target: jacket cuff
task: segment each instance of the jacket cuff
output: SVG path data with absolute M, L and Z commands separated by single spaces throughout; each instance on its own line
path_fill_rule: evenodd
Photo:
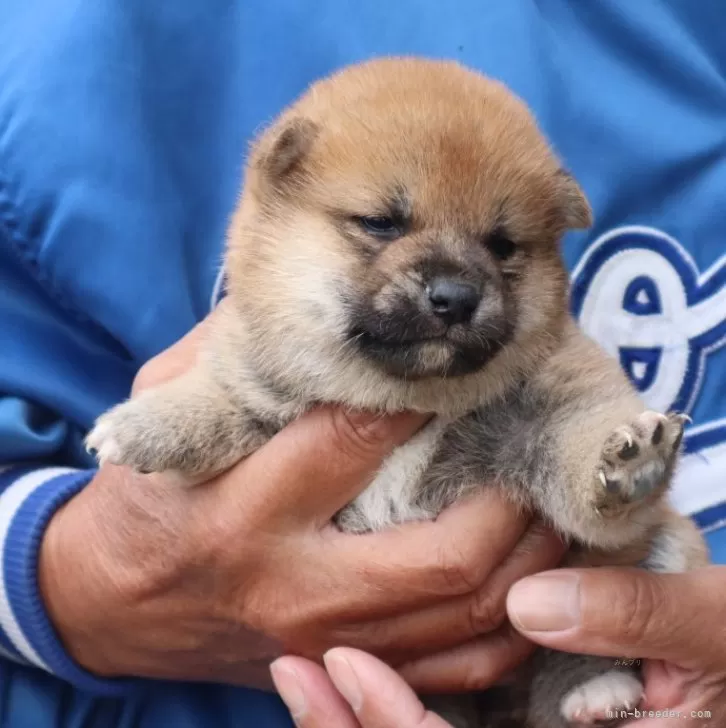
M 82 470 L 60 467 L 10 467 L 0 471 L 0 657 L 31 664 L 50 672 L 84 690 L 108 696 L 126 695 L 131 688 L 131 681 L 100 679 L 78 666 L 66 652 L 47 614 L 40 592 L 37 578 L 39 549 L 46 526 L 55 512 L 86 485 L 95 476 L 96 470 Z

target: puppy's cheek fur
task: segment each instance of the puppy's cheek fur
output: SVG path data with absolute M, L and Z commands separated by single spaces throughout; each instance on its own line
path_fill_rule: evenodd
M 251 255 L 242 255 L 240 260 L 230 259 L 235 265 L 229 276 L 233 281 L 232 293 L 237 299 L 247 321 L 257 325 L 270 327 L 264 336 L 270 337 L 279 336 L 292 337 L 304 348 L 308 342 L 324 340 L 341 343 L 346 332 L 348 311 L 344 303 L 344 294 L 355 271 L 356 257 L 340 245 L 334 229 L 318 216 L 294 209 L 286 212 L 284 225 L 276 221 L 267 221 L 255 234 L 256 251 Z

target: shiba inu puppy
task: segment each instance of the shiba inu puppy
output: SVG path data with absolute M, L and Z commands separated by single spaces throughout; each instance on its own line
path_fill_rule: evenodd
M 102 415 L 87 440 L 100 459 L 145 471 L 176 471 L 198 480 L 230 467 L 316 403 L 326 402 L 379 411 L 419 410 L 437 415 L 418 435 L 393 453 L 366 491 L 338 515 L 338 526 L 352 532 L 375 530 L 413 519 L 427 519 L 479 487 L 500 487 L 513 501 L 539 513 L 573 542 L 569 563 L 638 565 L 677 572 L 705 563 L 704 548 L 690 522 L 670 511 L 665 498 L 683 434 L 684 416 L 647 411 L 615 361 L 579 331 L 567 312 L 568 280 L 558 248 L 567 229 L 589 227 L 592 213 L 583 192 L 554 156 L 525 105 L 501 85 L 455 63 L 408 59 L 384 59 L 350 67 L 314 85 L 257 140 L 250 156 L 240 202 L 230 226 L 227 254 L 228 302 L 194 370 Z M 616 666 L 613 660 L 541 651 L 533 660 L 524 690 L 525 704 L 508 716 L 509 725 L 549 728 L 599 721 L 611 711 L 638 705 L 643 689 L 637 670 Z M 465 717 L 463 725 L 494 726 L 492 710 Z

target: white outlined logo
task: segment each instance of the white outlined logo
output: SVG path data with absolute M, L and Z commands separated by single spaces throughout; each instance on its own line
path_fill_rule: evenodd
M 649 406 L 660 411 L 690 412 L 700 393 L 708 364 L 708 355 L 726 344 L 726 254 L 704 271 L 700 271 L 687 250 L 674 238 L 657 229 L 643 226 L 628 226 L 609 231 L 591 244 L 572 274 L 572 310 L 583 330 L 616 357 Z M 707 526 L 726 518 L 726 506 L 717 506 L 726 493 L 726 418 L 689 428 L 684 443 L 686 453 L 677 484 L 676 499 L 683 510 L 690 512 L 702 511 L 701 525 Z

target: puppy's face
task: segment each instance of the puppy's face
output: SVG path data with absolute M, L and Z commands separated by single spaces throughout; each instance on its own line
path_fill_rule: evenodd
M 589 207 L 572 179 L 562 172 L 524 106 L 499 85 L 455 64 L 410 60 L 388 60 L 352 67 L 313 87 L 258 143 L 251 160 L 239 221 L 231 235 L 230 278 L 253 318 L 279 334 L 298 338 L 303 350 L 310 336 L 366 360 L 389 375 L 409 379 L 459 376 L 480 370 L 509 346 L 526 346 L 529 335 L 555 326 L 565 310 L 566 278 L 558 254 L 558 241 L 565 229 L 589 224 Z

